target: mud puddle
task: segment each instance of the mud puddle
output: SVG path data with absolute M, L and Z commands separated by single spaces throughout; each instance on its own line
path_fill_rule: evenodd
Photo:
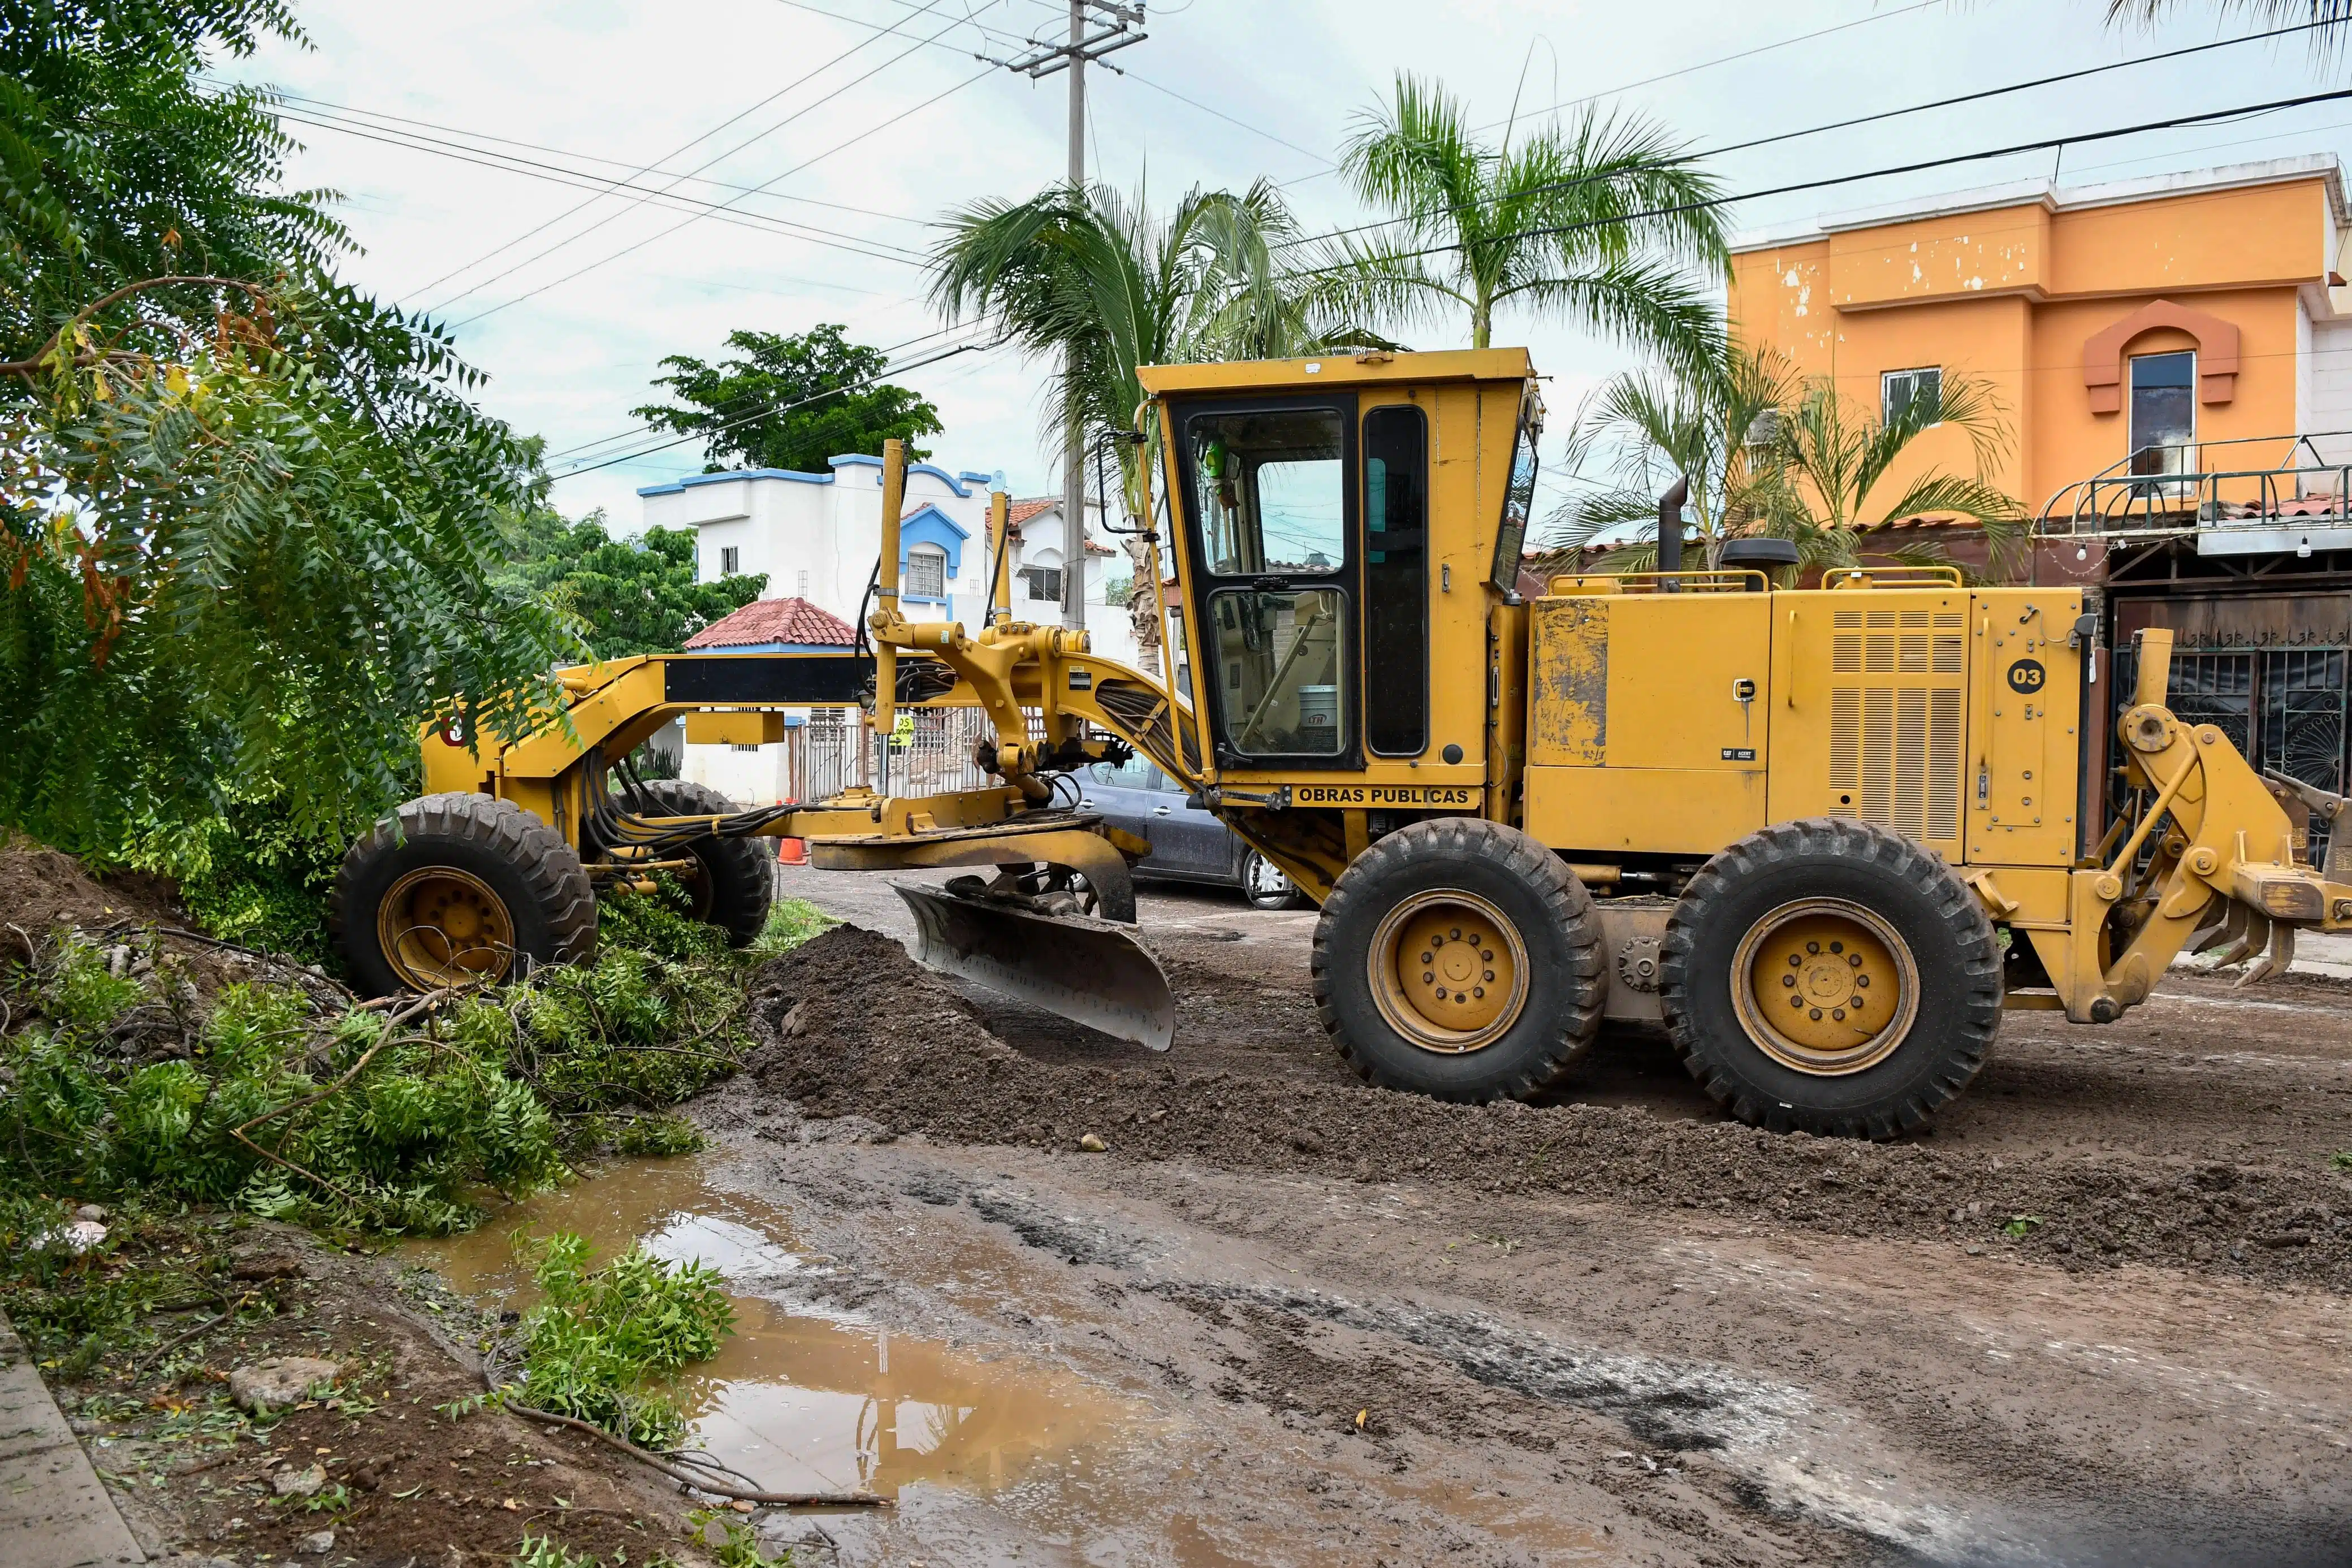
M 561 1229 L 587 1238 L 599 1264 L 636 1243 L 666 1261 L 707 1263 L 726 1277 L 738 1322 L 718 1356 L 691 1369 L 668 1387 L 693 1424 L 693 1442 L 772 1490 L 866 1490 L 897 1499 L 904 1489 L 931 1486 L 983 1493 L 1016 1489 L 1039 1471 L 1083 1468 L 1079 1455 L 1136 1429 L 1141 1414 L 1127 1402 L 1064 1371 L 1018 1359 L 987 1360 L 932 1339 L 840 1315 L 820 1315 L 794 1298 L 794 1280 L 825 1273 L 831 1260 L 801 1250 L 783 1210 L 712 1184 L 701 1161 L 677 1159 L 621 1162 L 572 1186 L 517 1206 L 469 1235 L 404 1247 L 405 1260 L 431 1267 L 459 1291 L 526 1312 L 536 1301 L 530 1242 Z

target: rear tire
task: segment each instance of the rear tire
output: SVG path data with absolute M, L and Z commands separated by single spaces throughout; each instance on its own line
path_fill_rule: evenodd
M 1664 1015 L 1686 1067 L 1710 1095 L 1742 1121 L 1774 1130 L 1884 1139 L 1919 1127 L 1968 1086 L 1989 1055 L 2002 1008 L 2001 963 L 1992 927 L 1979 901 L 1945 863 L 1907 839 L 1875 824 L 1824 817 L 1767 827 L 1719 852 L 1692 880 L 1669 918 L 1661 955 Z
M 688 895 L 692 918 L 723 928 L 732 947 L 746 947 L 763 930 L 774 894 L 775 841 L 768 838 L 723 838 L 708 834 L 688 842 L 684 851 L 697 862 L 699 870 L 680 879 Z M 679 779 L 652 779 L 642 783 L 654 816 L 732 815 L 743 809 L 709 786 Z
M 535 966 L 583 961 L 594 949 L 597 926 L 595 893 L 576 852 L 551 826 L 514 803 L 480 794 L 446 793 L 408 801 L 351 848 L 339 871 L 329 925 L 356 990 L 368 997 L 519 977 Z
M 1350 1067 L 1370 1082 L 1461 1103 L 1529 1097 L 1561 1077 L 1596 1036 L 1606 994 L 1598 921 L 1585 890 L 1556 855 L 1518 830 L 1478 819 L 1449 818 L 1415 822 L 1379 839 L 1343 873 L 1321 910 L 1312 955 L 1313 988 L 1321 1019 Z

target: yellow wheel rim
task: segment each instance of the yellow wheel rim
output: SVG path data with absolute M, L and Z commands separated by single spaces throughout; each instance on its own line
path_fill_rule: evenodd
M 1750 929 L 1734 957 L 1729 983 L 1738 1019 L 1752 1043 L 1783 1064 L 1810 1075 L 1836 1076 L 1860 1071 L 1882 1061 L 1903 1041 L 1916 1016 L 1919 985 L 1916 964 L 1903 938 L 1878 915 L 1845 900 L 1824 898 L 1796 901 L 1774 909 Z
M 515 948 L 513 919 L 502 900 L 485 882 L 468 873 L 450 867 L 428 867 L 411 872 L 397 880 L 378 907 L 379 945 L 404 983 L 421 991 L 503 979 L 511 966 Z
M 1393 908 L 1376 929 L 1368 956 L 1370 988 L 1383 1019 L 1399 1034 L 1423 1049 L 1451 1055 L 1473 1051 L 1495 1042 L 1517 1023 L 1526 1005 L 1528 967 L 1525 945 L 1512 924 L 1487 900 L 1465 892 L 1440 889 L 1417 894 Z

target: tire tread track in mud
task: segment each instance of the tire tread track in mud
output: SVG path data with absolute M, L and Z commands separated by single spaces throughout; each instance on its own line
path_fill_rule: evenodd
M 1030 1059 L 991 1034 L 974 1006 L 917 967 L 894 939 L 843 925 L 763 966 L 752 980 L 753 1019 L 764 1040 L 747 1065 L 761 1089 L 818 1118 L 855 1115 L 945 1142 L 1075 1150 L 1082 1134 L 1097 1133 L 1118 1159 L 1180 1160 L 1370 1180 L 1418 1179 L 1687 1208 L 1833 1234 L 1971 1241 L 2076 1269 L 2137 1260 L 2270 1281 L 2300 1281 L 2352 1292 L 2352 1182 L 2327 1168 L 2265 1162 L 2047 1151 L 2005 1159 L 1921 1144 L 1868 1144 L 1660 1118 L 1645 1111 L 1587 1105 L 1454 1104 L 1347 1083 L 1183 1070 L 1160 1061 L 1101 1068 Z

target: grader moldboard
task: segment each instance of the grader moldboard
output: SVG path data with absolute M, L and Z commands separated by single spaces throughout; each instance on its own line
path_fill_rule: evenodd
M 2136 811 L 2096 833 L 2106 770 L 2090 752 L 2100 624 L 2070 588 L 1970 588 L 1948 569 L 1836 571 L 1816 591 L 1775 586 L 1793 553 L 1769 540 L 1733 544 L 1717 570 L 1555 578 L 1531 601 L 1517 591 L 1542 408 L 1522 350 L 1151 368 L 1132 441 L 1160 465 L 1183 634 L 1149 674 L 1094 655 L 1085 632 L 1013 622 L 1006 604 L 1004 497 L 992 505 L 991 612 L 983 626 L 908 620 L 898 593 L 904 456 L 887 451 L 870 653 L 643 656 L 562 672 L 570 724 L 514 739 L 472 732 L 459 709 L 423 741 L 428 789 L 350 852 L 337 890 L 340 937 L 356 979 L 376 991 L 490 980 L 592 951 L 598 887 L 643 890 L 667 872 L 739 943 L 757 934 L 771 894 L 769 837 L 801 838 L 820 869 L 993 868 L 903 893 L 919 921 L 921 959 L 1160 1050 L 1175 1027 L 1170 988 L 1133 931 L 1132 864 L 1148 848 L 1055 792 L 1058 777 L 1095 760 L 1147 753 L 1320 904 L 1311 967 L 1319 1014 L 1345 1059 L 1370 1082 L 1466 1102 L 1538 1093 L 1568 1071 L 1607 1019 L 1659 1020 L 1709 1094 L 1753 1124 L 1880 1137 L 1923 1124 L 1979 1070 L 2004 1006 L 2103 1024 L 2145 998 L 2179 952 L 2217 946 L 2283 968 L 2298 928 L 2352 928 L 2352 830 L 2335 832 L 2325 874 L 2298 858 L 2291 818 L 2221 731 L 2166 709 L 2168 633 L 2142 633 L 2137 695 L 2116 727 Z M 784 709 L 862 706 L 884 733 L 907 706 L 979 706 L 995 727 L 979 758 L 1000 786 L 913 799 L 854 789 L 824 801 L 740 811 L 703 787 L 635 778 L 628 753 L 678 714 L 697 741 L 775 739 Z

